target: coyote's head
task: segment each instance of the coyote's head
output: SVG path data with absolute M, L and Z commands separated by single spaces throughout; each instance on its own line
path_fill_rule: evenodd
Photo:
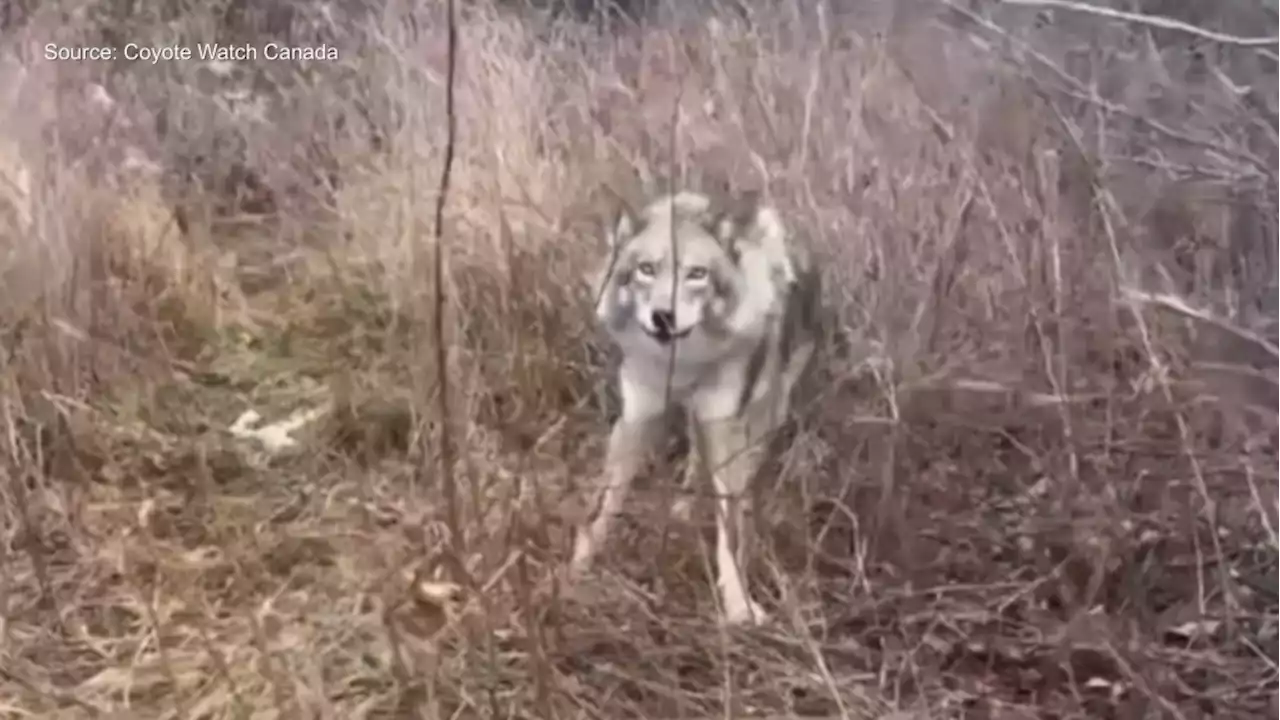
M 655 201 L 639 214 L 622 211 L 608 236 L 610 252 L 597 309 L 598 318 L 612 331 L 623 332 L 633 323 L 659 345 L 677 342 L 701 332 L 714 339 L 743 332 L 745 324 L 760 322 L 779 305 L 780 295 L 795 278 L 785 247 L 785 232 L 775 211 L 759 205 L 754 196 L 716 201 L 698 194 L 685 192 Z

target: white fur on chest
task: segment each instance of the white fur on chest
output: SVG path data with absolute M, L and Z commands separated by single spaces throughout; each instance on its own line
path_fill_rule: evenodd
M 752 370 L 752 357 L 762 339 L 751 342 L 741 342 L 717 355 L 698 352 L 697 341 L 688 343 L 690 352 L 682 358 L 681 351 L 684 341 L 677 345 L 673 363 L 669 346 L 659 345 L 649 338 L 632 336 L 618 341 L 626 354 L 618 376 L 626 419 L 639 419 L 663 412 L 668 405 L 683 407 L 702 420 L 726 419 L 738 414 L 749 385 L 755 385 L 750 400 L 771 390 L 769 381 L 778 359 L 772 353 L 765 357 L 763 366 Z

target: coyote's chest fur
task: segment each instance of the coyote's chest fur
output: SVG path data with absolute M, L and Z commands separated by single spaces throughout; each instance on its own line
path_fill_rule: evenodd
M 718 353 L 704 352 L 681 353 L 683 341 L 671 347 L 659 345 L 637 328 L 614 336 L 624 355 L 618 375 L 621 383 L 634 386 L 630 392 L 655 396 L 662 395 L 670 405 L 678 405 L 699 419 L 712 420 L 744 414 L 753 406 L 787 391 L 783 384 L 787 374 L 785 365 L 792 357 L 791 349 L 785 350 L 776 342 L 781 333 L 780 323 L 773 322 L 758 336 L 728 338 L 717 346 Z

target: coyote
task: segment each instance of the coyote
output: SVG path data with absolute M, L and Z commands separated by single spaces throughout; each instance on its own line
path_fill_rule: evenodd
M 633 480 L 660 433 L 669 404 L 681 407 L 687 415 L 691 449 L 684 484 L 710 474 L 717 496 L 717 571 L 724 621 L 731 625 L 766 622 L 767 616 L 750 595 L 744 569 L 750 531 L 744 522 L 749 485 L 761 464 L 769 438 L 787 418 L 792 390 L 810 363 L 818 336 L 820 278 L 808 254 L 794 245 L 776 209 L 760 204 L 755 194 L 715 199 L 689 191 L 658 199 L 636 215 L 623 210 L 608 237 L 610 256 L 599 274 L 596 318 L 623 352 L 618 377 L 623 411 L 611 430 L 604 471 L 604 483 L 592 517 L 576 536 L 570 568 L 571 577 L 581 577 L 590 567 L 624 501 Z M 687 510 L 687 500 L 680 500 L 675 510 Z

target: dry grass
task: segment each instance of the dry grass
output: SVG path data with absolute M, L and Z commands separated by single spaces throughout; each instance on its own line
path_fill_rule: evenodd
M 70 19 L 37 13 L 9 32 L 0 89 L 0 564 L 0 716 L 66 718 L 470 717 L 1243 718 L 1277 712 L 1276 48 L 1190 43 L 1186 33 L 1055 9 L 1052 15 L 1002 6 L 983 16 L 942 3 L 862 3 L 856 12 L 785 2 L 747 13 L 702 11 L 600 32 L 471 3 L 461 19 L 457 163 L 445 211 L 445 337 L 433 335 L 433 212 L 443 148 L 444 36 L 439 9 L 332 19 L 294 9 L 292 36 L 342 48 L 337 64 L 245 63 L 224 78 L 196 62 L 121 66 L 48 62 L 21 54 L 50 40 L 179 43 L 266 36 L 251 17 L 111 18 L 110 5 L 90 3 Z M 842 326 L 790 444 L 762 483 L 760 578 L 780 621 L 767 628 L 726 632 L 716 626 L 705 532 L 668 523 L 662 497 L 679 456 L 658 464 L 591 586 L 571 595 L 555 581 L 606 433 L 608 352 L 585 312 L 601 220 L 619 197 L 726 178 L 764 190 L 827 260 L 829 298 Z M 1275 23 L 1273 11 L 1237 9 L 1182 18 L 1225 35 Z M 442 422 L 452 431 L 460 517 L 451 528 L 436 465 Z M 305 413 L 289 442 L 236 421 L 250 408 L 272 423 Z M 448 345 L 447 388 L 436 382 L 437 343 Z M 93 99 L 90 81 L 108 87 L 115 105 Z

